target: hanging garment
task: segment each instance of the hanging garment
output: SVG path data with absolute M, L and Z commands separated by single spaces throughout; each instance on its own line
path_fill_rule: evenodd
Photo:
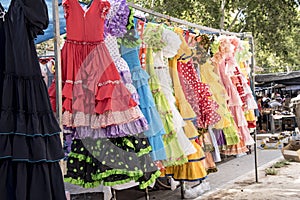
M 65 13 L 67 27 L 67 38 L 62 50 L 62 73 L 63 87 L 62 91 L 63 101 L 63 124 L 67 126 L 79 127 L 80 126 L 87 126 L 93 128 L 103 128 L 104 134 L 108 137 L 118 137 L 118 132 L 113 135 L 109 136 L 111 129 L 117 131 L 120 127 L 117 125 L 123 126 L 130 123 L 133 127 L 136 122 L 141 120 L 142 116 L 138 108 L 137 104 L 132 98 L 130 93 L 124 85 L 104 43 L 103 33 L 104 29 L 104 20 L 110 6 L 109 2 L 99 0 L 93 1 L 89 8 L 84 10 L 76 0 L 67 0 L 63 2 Z M 48 91 L 52 99 L 52 106 L 55 106 L 55 86 L 53 83 Z M 119 134 L 131 135 L 133 133 L 123 132 Z
M 206 179 L 207 173 L 204 167 L 200 161 L 205 158 L 204 153 L 200 145 L 196 141 L 199 135 L 192 121 L 196 116 L 190 105 L 184 95 L 180 82 L 177 69 L 177 59 L 181 57 L 183 54 L 190 55 L 190 49 L 181 44 L 180 48 L 178 51 L 176 56 L 169 61 L 169 67 L 170 73 L 173 83 L 175 96 L 178 108 L 186 123 L 184 127 L 185 134 L 190 140 L 197 152 L 188 156 L 188 163 L 181 165 L 177 166 L 167 167 L 165 171 L 163 171 L 163 175 L 167 175 L 172 176 L 175 180 L 190 181 L 201 180 Z
M 216 172 L 217 171 L 217 167 L 214 160 L 212 153 L 214 152 L 215 148 L 219 148 L 214 146 L 212 139 L 209 132 L 205 129 L 199 129 L 198 132 L 200 133 L 199 142 L 200 144 L 203 148 L 205 155 L 205 159 L 201 160 L 201 161 L 207 172 L 208 173 Z
M 240 140 L 239 144 L 229 146 L 229 150 L 223 152 L 228 155 L 235 155 L 235 153 L 241 154 L 247 152 L 248 150 L 245 145 L 245 141 L 242 139 L 242 135 L 246 136 L 243 138 L 251 138 L 246 135 L 250 135 L 250 131 L 247 127 L 248 124 L 245 117 L 242 107 L 243 104 L 240 97 L 238 92 L 231 79 L 230 78 L 234 73 L 235 65 L 236 67 L 236 62 L 234 56 L 237 49 L 235 45 L 238 43 L 230 37 L 221 36 L 223 37 L 219 37 L 220 46 L 222 47 L 217 50 L 214 55 L 212 59 L 213 64 L 216 66 L 215 71 L 220 77 L 229 97 L 228 102 L 228 106 L 233 116 L 234 121 L 237 127 L 238 132 Z M 252 143 L 253 140 L 249 142 Z
M 130 12 L 129 6 L 127 5 L 126 0 L 107 0 L 111 3 L 111 7 L 107 15 L 105 21 L 104 32 L 105 38 L 108 33 L 112 36 L 119 37 L 123 37 L 126 32 L 127 32 L 127 28 L 128 20 Z
M 132 136 L 127 136 L 127 137 L 95 139 L 94 138 L 74 139 L 72 143 L 71 151 L 67 163 L 67 173 L 65 177 L 65 181 L 74 184 L 87 188 L 95 187 L 101 184 L 108 186 L 113 186 L 128 183 L 132 181 L 139 183 L 139 188 L 143 189 L 153 184 L 156 178 L 160 176 L 160 172 L 152 161 L 149 155 L 150 149 L 146 139 L 143 139 Z
M 0 116 L 0 172 L 1 180 L 0 182 L 1 200 L 30 200 L 35 199 L 54 200 L 62 200 L 66 199 L 62 174 L 59 162 L 64 156 L 59 134 L 60 129 L 52 111 L 46 86 L 42 76 L 34 43 L 34 39 L 38 34 L 42 34 L 48 23 L 48 14 L 46 5 L 44 0 L 28 1 L 30 0 L 12 0 L 8 11 L 3 18 L 0 17 L 0 93 L 0 105 L 1 109 Z M 3 8 L 0 3 L 0 13 Z
M 54 77 L 54 70 L 53 72 L 54 64 L 55 62 L 53 58 L 40 58 L 39 60 L 41 72 L 47 87 L 50 86 L 53 81 Z
M 146 118 L 150 128 L 146 131 L 144 133 L 148 139 L 150 144 L 152 148 L 151 156 L 154 161 L 162 160 L 166 159 L 166 153 L 165 151 L 162 137 L 165 133 L 162 122 L 156 108 L 151 91 L 150 90 L 148 82 L 149 76 L 146 71 L 141 68 L 139 57 L 139 50 L 138 46 L 130 47 L 126 46 L 122 44 L 120 49 L 122 58 L 126 61 L 130 69 L 132 76 L 133 85 L 134 85 L 139 95 L 140 99 L 139 101 L 140 103 L 139 105 L 142 112 Z
M 166 158 L 163 162 L 163 166 L 170 166 L 183 164 L 187 162 L 187 159 L 183 151 L 178 142 L 177 136 L 173 122 L 173 115 L 169 104 L 164 94 L 162 93 L 160 83 L 155 73 L 153 64 L 152 49 L 148 47 L 146 58 L 146 68 L 150 76 L 149 83 L 154 99 L 157 108 L 163 123 L 166 133 L 163 137 L 166 154 Z
M 176 106 L 176 100 L 174 94 L 173 85 L 169 71 L 168 61 L 167 59 L 175 56 L 181 44 L 181 41 L 178 35 L 174 31 L 164 28 L 162 35 L 162 40 L 167 44 L 162 50 L 154 54 L 154 66 L 155 72 L 160 82 L 161 87 L 161 91 L 163 92 L 167 99 L 169 103 L 171 111 L 173 115 L 173 122 L 178 141 L 186 156 L 191 154 L 196 153 L 196 150 L 185 134 L 183 128 L 186 125 Z
M 136 135 L 147 129 L 147 123 L 142 114 L 137 104 L 124 84 L 112 59 L 104 43 L 103 33 L 105 17 L 109 9 L 110 5 L 107 1 L 95 0 L 91 3 L 90 7 L 86 10 L 81 7 L 77 0 L 65 0 L 63 3 L 67 25 L 67 39 L 62 51 L 62 65 L 63 69 L 62 78 L 64 82 L 63 89 L 63 122 L 65 126 L 76 127 L 70 153 L 68 154 L 67 173 L 65 177 L 65 181 L 85 187 L 94 187 L 100 184 L 111 186 L 125 183 L 133 181 L 139 182 L 140 188 L 144 188 L 150 185 L 160 174 L 149 155 L 151 148 L 148 143 L 146 138 L 142 134 Z M 49 91 L 53 95 L 55 91 L 53 85 Z
M 217 103 L 212 99 L 212 95 L 209 88 L 209 85 L 202 82 L 200 82 L 199 78 L 191 60 L 190 59 L 187 63 L 183 63 L 179 61 L 177 67 L 178 73 L 180 76 L 181 84 L 184 90 L 186 97 L 191 105 L 193 105 L 193 108 L 197 115 L 197 127 L 202 128 L 206 128 L 210 125 L 217 123 L 220 119 L 219 115 L 216 111 L 219 107 Z
M 93 128 L 90 126 L 81 126 L 76 128 L 77 136 L 82 138 L 89 137 L 97 138 L 112 137 L 122 137 L 128 135 L 132 135 L 140 133 L 148 129 L 148 124 L 146 119 L 143 115 L 139 107 L 137 105 L 136 109 L 140 114 L 140 118 L 131 122 L 121 124 L 112 126 L 109 126 L 105 128 Z M 135 88 L 132 84 L 131 74 L 128 66 L 125 60 L 120 55 L 116 37 L 112 36 L 108 32 L 105 39 L 105 43 L 108 48 L 109 53 L 116 67 L 121 79 L 122 84 L 124 84 L 131 94 L 132 99 L 139 105 L 139 97 L 137 92 Z
M 201 78 L 202 81 L 210 84 L 211 90 L 212 91 L 214 100 L 218 103 L 219 107 L 217 110 L 218 114 L 221 116 L 221 120 L 213 126 L 216 129 L 223 130 L 223 132 L 226 138 L 226 144 L 229 145 L 233 145 L 238 143 L 239 141 L 239 137 L 237 128 L 232 115 L 228 107 L 227 102 L 229 99 L 227 92 L 224 86 L 220 77 L 217 73 L 214 72 L 215 66 L 209 61 L 208 61 L 199 67 Z
M 201 82 L 193 64 L 192 58 L 184 59 L 180 58 L 178 61 L 177 68 L 181 84 L 186 98 L 191 105 L 193 109 L 197 115 L 196 126 L 198 128 L 206 128 L 210 125 L 217 123 L 220 119 L 219 115 L 216 111 L 218 108 L 218 104 L 212 99 L 212 95 L 210 91 L 209 85 Z M 189 49 L 189 46 L 186 41 L 182 35 L 179 35 L 182 41 L 182 45 Z M 186 38 L 191 40 L 187 31 Z M 192 56 L 195 54 L 193 52 Z

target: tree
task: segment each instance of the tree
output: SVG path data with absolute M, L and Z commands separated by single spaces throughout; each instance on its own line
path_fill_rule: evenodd
M 256 64 L 266 70 L 262 73 L 270 72 L 292 70 L 300 70 L 300 54 L 299 49 L 300 43 L 299 39 L 300 23 L 300 8 L 298 0 L 213 0 L 209 1 L 205 0 L 161 0 L 157 1 L 137 0 L 130 1 L 136 3 L 145 7 L 164 14 L 182 19 L 205 26 L 236 32 L 251 32 L 255 39 L 256 59 Z

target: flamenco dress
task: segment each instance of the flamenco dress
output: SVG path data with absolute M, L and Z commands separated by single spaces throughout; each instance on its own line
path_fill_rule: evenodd
M 234 40 L 233 40 L 228 37 L 224 37 L 220 36 L 218 39 L 219 46 L 215 52 L 212 61 L 216 67 L 215 71 L 220 77 L 229 97 L 227 104 L 228 104 L 229 109 L 232 113 L 233 119 L 237 128 L 240 140 L 238 144 L 232 145 L 228 145 L 226 150 L 221 153 L 228 155 L 233 155 L 246 153 L 248 150 L 242 137 L 243 134 L 250 134 L 250 133 L 247 127 L 247 121 L 246 121 L 242 107 L 243 104 L 240 98 L 239 94 L 230 77 L 233 75 L 234 67 L 236 62 L 234 57 L 236 50 L 235 44 Z M 249 138 L 251 137 L 246 137 Z
M 155 72 L 154 67 L 153 53 L 161 50 L 161 48 L 166 45 L 162 41 L 162 36 L 163 26 L 154 24 L 152 23 L 148 23 L 144 33 L 144 41 L 148 48 L 146 55 L 146 70 L 150 76 L 149 83 L 157 109 L 159 113 L 165 129 L 166 133 L 163 137 L 167 158 L 163 162 L 163 166 L 170 166 L 183 164 L 187 162 L 187 158 L 184 154 L 183 150 L 180 146 L 177 137 L 177 135 L 173 121 L 173 114 L 168 101 L 165 95 L 162 91 L 160 82 Z
M 219 115 L 216 111 L 218 108 L 218 104 L 212 99 L 212 95 L 210 91 L 209 85 L 201 82 L 193 63 L 193 59 L 186 57 L 185 58 L 178 60 L 177 68 L 182 88 L 188 101 L 191 105 L 197 116 L 196 124 L 197 128 L 206 128 L 210 125 L 217 123 L 220 119 Z M 187 43 L 181 34 L 181 38 L 183 45 L 187 45 L 187 49 L 191 45 L 195 44 L 187 44 Z M 186 38 L 191 37 L 188 32 L 185 32 Z M 196 53 L 194 51 L 191 57 Z
M 245 116 L 248 123 L 248 128 L 252 128 L 255 129 L 256 127 L 256 116 L 259 114 L 256 114 L 258 107 L 257 103 L 254 97 L 253 91 L 252 91 L 250 86 L 252 83 L 251 78 L 250 80 L 249 75 L 251 71 L 248 60 L 249 61 L 250 60 L 252 55 L 249 50 L 250 49 L 249 44 L 248 42 L 244 41 L 240 41 L 240 49 L 236 54 L 236 59 L 238 64 L 239 62 L 239 68 L 240 72 L 243 77 L 243 83 L 246 95 L 247 101 L 247 109 L 245 112 Z
M 177 105 L 181 115 L 185 121 L 186 125 L 184 126 L 184 130 L 186 135 L 189 139 L 195 148 L 197 152 L 188 156 L 188 162 L 182 165 L 167 167 L 163 174 L 164 175 L 172 176 L 175 180 L 190 181 L 202 180 L 206 178 L 207 173 L 204 167 L 200 161 L 205 158 L 203 150 L 200 145 L 196 141 L 199 135 L 196 128 L 192 121 L 197 117 L 191 106 L 186 99 L 182 88 L 180 82 L 177 69 L 177 60 L 184 55 L 191 55 L 191 51 L 186 45 L 182 43 L 175 57 L 169 60 L 169 68 L 174 88 L 175 97 L 177 101 Z M 175 32 L 179 35 L 183 32 L 181 31 L 183 30 L 175 28 Z
M 151 156 L 154 161 L 166 160 L 166 154 L 162 137 L 165 133 L 164 127 L 158 112 L 148 83 L 149 77 L 147 72 L 141 68 L 139 57 L 139 44 L 136 44 L 137 42 L 131 40 L 127 41 L 126 36 L 122 38 L 120 50 L 122 58 L 126 61 L 129 67 L 132 77 L 133 84 L 135 87 L 140 97 L 139 102 L 139 106 L 142 112 L 146 118 L 149 125 L 149 129 L 143 133 L 148 139 L 149 143 L 152 147 Z M 137 40 L 136 39 L 135 29 L 131 29 L 127 34 L 133 33 L 133 39 Z
M 43 30 L 48 26 L 48 13 L 46 4 L 44 0 L 29 1 L 27 0 L 12 0 L 8 10 L 3 19 L 0 18 L 0 89 L 1 100 L 0 125 L 0 173 L 1 177 L 0 188 L 2 200 L 31 200 L 35 199 L 56 200 L 66 200 L 62 173 L 59 162 L 64 156 L 60 139 L 60 129 L 52 111 L 46 85 L 42 77 L 34 42 L 34 38 L 39 34 L 43 34 Z M 3 8 L 0 3 L 0 13 Z
M 95 187 L 101 184 L 108 186 L 112 186 L 129 182 L 135 181 L 140 183 L 140 188 L 144 188 L 153 182 L 156 177 L 160 174 L 150 157 L 148 153 L 150 150 L 147 140 L 137 135 L 148 128 L 143 117 L 142 113 L 123 82 L 105 44 L 103 34 L 105 17 L 109 9 L 110 5 L 108 1 L 94 0 L 88 9 L 84 10 L 77 0 L 65 0 L 63 3 L 67 25 L 67 38 L 62 50 L 62 56 L 63 104 L 63 124 L 68 127 L 76 128 L 67 163 L 67 173 L 65 177 L 65 181 L 85 187 Z M 55 102 L 55 87 L 52 85 L 49 90 L 52 98 Z M 136 131 L 139 126 L 140 131 Z
M 229 98 L 229 97 L 220 77 L 214 72 L 215 68 L 215 67 L 211 62 L 210 60 L 209 60 L 202 65 L 200 65 L 200 70 L 201 80 L 205 83 L 210 84 L 211 90 L 214 100 L 218 103 L 219 107 L 217 111 L 221 118 L 220 121 L 213 125 L 213 129 L 216 129 L 222 132 L 225 136 L 226 144 L 229 145 L 233 145 L 239 143 L 239 137 L 233 117 L 228 107 L 227 102 Z
M 180 38 L 174 31 L 164 28 L 162 32 L 161 40 L 167 45 L 154 54 L 154 62 L 153 60 L 155 72 L 160 82 L 161 90 L 164 94 L 169 104 L 173 117 L 173 122 L 178 141 L 181 148 L 186 156 L 187 156 L 196 152 L 196 150 L 185 134 L 183 127 L 186 125 L 176 105 L 176 100 L 174 94 L 173 85 L 170 74 L 169 69 L 168 63 L 168 59 L 174 57 L 177 53 L 178 49 L 180 48 L 181 42 Z

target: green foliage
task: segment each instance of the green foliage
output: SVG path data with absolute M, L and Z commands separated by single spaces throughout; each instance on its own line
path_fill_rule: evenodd
M 210 1 L 204 0 L 128 0 L 144 7 L 149 8 L 155 11 L 205 26 L 220 29 L 222 26 L 224 30 L 235 32 L 251 32 L 255 39 L 256 65 L 265 69 L 262 73 L 300 70 L 300 40 L 299 36 L 300 30 L 300 8 L 298 0 L 212 0 Z M 224 16 L 221 7 L 222 1 L 225 2 Z M 223 18 L 224 23 L 221 22 Z
M 272 168 L 267 168 L 265 169 L 265 173 L 266 177 L 268 175 L 277 175 L 278 173 L 278 172 L 275 168 L 271 167 Z
M 286 160 L 281 160 L 283 161 L 279 161 L 274 164 L 270 167 L 265 169 L 265 173 L 266 177 L 268 175 L 276 175 L 278 174 L 278 170 L 277 172 L 276 168 L 281 168 L 287 165 L 290 165 L 290 162 Z
M 272 167 L 276 168 L 280 168 L 286 166 L 286 165 L 290 165 L 290 163 L 286 160 L 282 160 L 284 161 L 279 161 L 275 163 Z

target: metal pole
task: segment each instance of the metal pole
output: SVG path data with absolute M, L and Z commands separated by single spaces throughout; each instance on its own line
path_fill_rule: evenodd
M 52 0 L 53 23 L 54 33 L 54 45 L 55 65 L 56 85 L 56 116 L 61 129 L 63 129 L 62 124 L 62 97 L 61 99 L 62 93 L 62 89 L 61 70 L 61 62 L 60 43 L 60 30 L 59 17 L 58 4 L 58 0 Z M 64 162 L 62 160 L 61 164 L 63 173 L 65 172 Z M 61 132 L 61 140 L 63 143 L 63 136 Z
M 169 20 L 176 23 L 185 25 L 191 27 L 201 30 L 206 31 L 213 33 L 218 33 L 228 35 L 234 35 L 238 37 L 241 37 L 245 35 L 242 33 L 231 32 L 213 28 L 203 26 L 193 23 L 183 20 L 173 17 L 163 14 L 156 12 L 152 10 L 148 9 L 138 6 L 133 3 L 129 2 L 126 3 L 131 7 L 136 9 L 150 14 L 161 18 Z
M 251 65 L 252 71 L 251 69 L 252 75 L 252 90 L 255 91 L 255 63 L 254 40 L 253 36 L 250 36 L 249 38 L 249 42 L 251 46 L 251 54 L 252 52 L 251 61 Z M 255 180 L 257 184 L 258 182 L 258 172 L 257 155 L 257 137 L 256 128 L 254 131 L 254 156 L 255 172 Z
M 181 199 L 185 199 L 184 195 L 185 193 L 186 188 L 185 183 L 184 181 L 180 181 L 181 189 Z

